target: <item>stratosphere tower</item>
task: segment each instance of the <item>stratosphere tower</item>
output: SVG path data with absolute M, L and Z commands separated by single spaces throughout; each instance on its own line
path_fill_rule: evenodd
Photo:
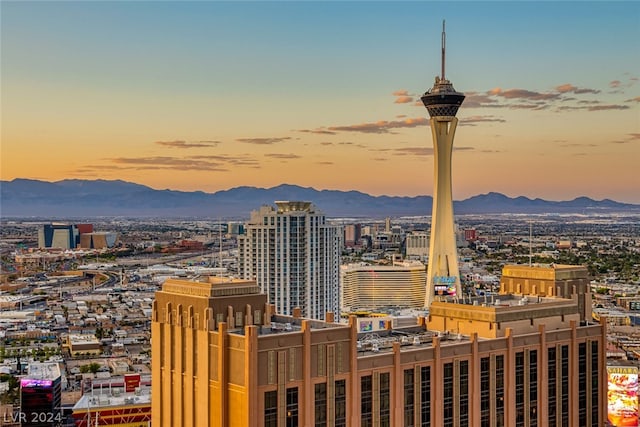
M 425 303 L 425 307 L 429 307 L 434 298 L 454 298 L 461 295 L 461 289 L 455 233 L 452 192 L 452 154 L 454 137 L 458 122 L 456 114 L 465 97 L 462 93 L 456 91 L 451 82 L 445 78 L 445 57 L 446 41 L 445 24 L 443 20 L 442 33 L 441 64 L 441 76 L 436 76 L 434 86 L 420 98 L 427 109 L 430 116 L 430 125 L 434 148 L 434 185 L 429 257 Z

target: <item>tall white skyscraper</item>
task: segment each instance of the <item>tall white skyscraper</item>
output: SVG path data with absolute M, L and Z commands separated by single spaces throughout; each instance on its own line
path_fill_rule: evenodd
M 250 220 L 245 226 L 245 234 L 239 237 L 239 271 L 244 279 L 256 280 L 264 293 L 268 295 L 268 302 L 275 304 L 277 313 L 290 315 L 296 307 L 300 307 L 303 317 L 324 320 L 327 311 L 332 311 L 338 319 L 340 304 L 340 260 L 342 245 L 342 227 L 327 224 L 324 214 L 310 202 L 292 201 L 276 201 L 277 210 L 271 206 L 263 206 L 258 210 L 252 212 Z
M 459 296 L 461 291 L 453 209 L 451 171 L 453 143 L 458 120 L 455 116 L 465 98 L 464 94 L 457 92 L 450 81 L 445 78 L 445 30 L 443 21 L 442 40 L 442 65 L 441 76 L 436 77 L 434 86 L 420 98 L 427 109 L 430 116 L 430 125 L 434 147 L 434 182 L 433 203 L 431 223 L 431 232 L 425 303 L 426 308 L 430 306 L 435 295 Z

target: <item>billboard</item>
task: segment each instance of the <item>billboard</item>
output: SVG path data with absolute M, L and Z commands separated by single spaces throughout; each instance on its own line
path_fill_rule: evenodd
M 432 280 L 433 287 L 436 295 L 443 295 L 456 296 L 456 288 L 457 276 L 434 276 Z
M 136 388 L 140 386 L 140 382 L 141 378 L 140 374 L 125 374 L 124 377 L 125 388 L 125 392 L 134 392 Z
M 632 366 L 607 366 L 608 386 L 607 399 L 608 415 L 608 419 L 612 426 L 623 426 L 627 427 L 631 426 L 638 427 L 638 367 Z
M 386 330 L 386 322 L 391 320 L 389 317 L 379 318 L 378 317 L 374 318 L 369 317 L 367 318 L 361 318 L 357 319 L 358 329 L 358 333 L 374 332 Z

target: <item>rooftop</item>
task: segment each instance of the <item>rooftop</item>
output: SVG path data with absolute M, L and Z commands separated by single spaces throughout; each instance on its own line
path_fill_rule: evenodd
M 29 366 L 28 373 L 25 379 L 42 380 L 55 380 L 61 376 L 61 371 L 58 363 L 30 363 Z
M 173 279 L 165 281 L 162 288 L 163 292 L 186 295 L 193 295 L 207 297 L 217 297 L 237 295 L 260 294 L 260 289 L 255 281 L 226 277 L 208 276 L 202 281 L 193 281 L 189 280 Z
M 73 412 L 86 410 L 87 411 L 132 405 L 144 405 L 146 406 L 151 404 L 151 387 L 139 387 L 133 392 L 124 392 L 122 388 L 118 387 L 84 394 L 73 407 Z
M 508 294 L 502 294 L 490 298 L 484 297 L 471 298 L 462 302 L 448 302 L 434 301 L 430 307 L 430 315 L 453 317 L 469 320 L 477 320 L 499 322 L 527 319 L 538 319 L 561 314 L 570 314 L 577 313 L 577 303 L 571 299 L 551 297 L 523 296 Z

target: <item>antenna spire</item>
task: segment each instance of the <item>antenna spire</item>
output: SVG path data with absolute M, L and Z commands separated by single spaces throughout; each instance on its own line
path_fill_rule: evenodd
M 445 55 L 446 41 L 445 24 L 445 20 L 443 20 L 442 27 L 442 39 L 441 66 L 441 80 L 445 80 Z

